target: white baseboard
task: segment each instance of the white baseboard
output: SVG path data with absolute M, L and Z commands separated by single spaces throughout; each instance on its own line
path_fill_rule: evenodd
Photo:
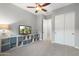
M 79 49 L 79 47 L 75 46 L 74 48 L 75 48 Z
M 54 41 L 50 42 L 52 43 L 56 43 L 64 46 L 65 44 L 58 43 Z M 70 46 L 76 48 L 77 49 L 79 49 L 79 47 L 77 46 Z M 68 46 L 70 45 L 66 45 L 67 46 Z

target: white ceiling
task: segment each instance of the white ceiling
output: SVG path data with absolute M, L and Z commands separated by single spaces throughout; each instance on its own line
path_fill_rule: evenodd
M 39 14 L 45 14 L 46 15 L 51 14 L 52 11 L 59 8 L 72 4 L 70 3 L 52 3 L 49 5 L 45 7 L 44 7 L 47 11 L 48 12 L 43 12 L 43 11 L 36 13 L 35 12 L 35 8 L 27 8 L 27 6 L 35 6 L 35 3 L 14 3 L 13 5 L 17 6 L 23 9 L 32 13 L 36 15 Z

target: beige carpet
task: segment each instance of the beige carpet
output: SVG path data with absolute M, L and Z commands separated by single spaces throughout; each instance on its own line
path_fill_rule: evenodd
M 8 55 L 15 56 L 78 56 L 79 54 L 79 49 L 74 48 L 69 46 L 61 45 L 54 43 L 52 43 L 48 41 L 37 41 L 39 42 L 35 42 L 25 46 L 17 48 L 17 49 L 6 51 L 8 52 L 4 52 L 7 53 Z

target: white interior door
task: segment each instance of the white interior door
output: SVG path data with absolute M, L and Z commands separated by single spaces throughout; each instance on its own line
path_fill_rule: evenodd
M 43 20 L 43 40 L 47 40 L 47 20 Z
M 51 23 L 51 19 L 46 19 L 48 20 L 43 20 L 43 40 L 52 40 L 52 28 Z
M 47 36 L 48 40 L 52 40 L 52 21 L 53 20 L 49 19 L 47 21 Z
M 55 42 L 57 43 L 64 44 L 65 40 L 64 39 L 64 14 L 59 15 L 55 16 Z
M 75 44 L 75 40 L 74 42 L 75 34 L 74 36 L 75 30 L 74 31 L 75 27 L 75 13 L 73 12 L 71 13 L 69 13 L 65 14 L 65 44 L 70 46 L 74 46 Z

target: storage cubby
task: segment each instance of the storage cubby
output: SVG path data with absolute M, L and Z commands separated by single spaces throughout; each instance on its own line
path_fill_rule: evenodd
M 4 52 L 14 47 L 16 47 L 16 39 L 18 38 L 14 37 L 10 37 L 12 38 L 6 38 L 1 40 L 1 52 Z

